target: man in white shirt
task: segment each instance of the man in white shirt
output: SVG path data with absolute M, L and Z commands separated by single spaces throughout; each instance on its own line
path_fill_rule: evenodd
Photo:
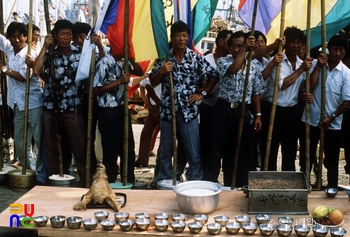
M 278 93 L 276 110 L 271 144 L 269 157 L 268 170 L 277 171 L 277 158 L 279 146 L 281 143 L 282 153 L 282 171 L 295 171 L 295 163 L 297 148 L 298 130 L 300 119 L 297 106 L 299 91 L 301 86 L 305 79 L 305 71 L 311 67 L 311 60 L 307 59 L 303 61 L 298 57 L 302 44 L 305 39 L 304 33 L 299 29 L 295 27 L 289 27 L 283 32 L 286 40 L 285 50 L 279 74 L 279 78 Z M 264 141 L 261 148 L 262 155 L 265 156 L 267 136 L 273 98 L 275 80 L 276 78 L 276 66 L 265 68 L 270 71 L 269 76 L 266 81 L 266 90 L 263 96 L 265 101 L 262 104 L 262 141 Z M 264 159 L 262 159 L 262 167 L 264 167 Z
M 324 164 L 327 170 L 328 187 L 338 188 L 338 173 L 339 157 L 341 137 L 341 126 L 343 114 L 350 106 L 350 69 L 345 66 L 341 61 L 345 55 L 347 47 L 347 39 L 339 35 L 334 35 L 329 41 L 327 47 L 329 51 L 329 55 L 321 54 L 318 59 L 313 62 L 314 69 L 311 74 L 310 81 L 310 90 L 312 93 L 313 101 L 310 105 L 310 164 L 312 164 L 316 156 L 317 145 L 320 138 L 320 126 L 323 126 L 325 130 L 324 151 L 325 155 Z M 327 69 L 326 88 L 326 103 L 325 107 L 326 111 L 325 118 L 321 119 L 322 77 L 322 68 L 325 64 Z M 301 170 L 305 172 L 305 136 L 302 132 L 300 146 L 300 162 Z M 305 110 L 302 119 L 305 127 Z

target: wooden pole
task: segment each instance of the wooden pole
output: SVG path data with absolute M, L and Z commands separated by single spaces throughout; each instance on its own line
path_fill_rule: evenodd
M 22 174 L 25 175 L 26 173 L 26 165 L 27 149 L 28 125 L 28 116 L 29 98 L 30 84 L 31 74 L 30 72 L 31 70 L 29 66 L 27 66 L 26 77 L 26 87 L 25 98 L 24 119 L 23 137 L 22 158 Z M 27 54 L 31 56 L 31 49 L 32 35 L 33 27 L 32 23 L 33 13 L 33 0 L 29 0 L 29 22 L 28 26 L 27 47 Z
M 4 115 L 3 110 L 5 106 L 4 107 L 4 103 L 2 106 L 0 119 L 0 172 L 1 172 L 4 166 L 3 161 L 4 156 L 3 149 L 3 132 L 2 128 L 3 122 L 3 117 Z M 3 20 L 1 17 L 0 24 L 0 34 L 4 35 L 4 25 Z M 2 61 L 5 66 L 5 56 L 3 51 L 0 51 L 0 61 Z M 3 9 L 3 4 L 2 0 L 0 0 L 0 12 L 2 16 L 4 12 Z M 3 80 L 6 80 L 6 76 L 5 74 L 1 72 L 1 86 Z
M 307 102 L 305 102 L 305 143 L 306 141 L 305 148 L 305 163 L 306 161 L 305 167 L 306 179 L 309 185 L 310 183 L 310 104 Z M 307 11 L 307 20 L 306 41 L 306 58 L 310 58 L 310 41 L 311 35 L 310 31 L 311 21 L 311 0 L 308 0 Z M 306 70 L 306 78 L 305 93 L 308 94 L 310 93 L 310 70 Z
M 173 170 L 172 179 L 173 183 L 172 183 L 175 187 L 176 183 L 177 163 L 177 142 L 176 119 L 175 104 L 174 99 L 174 89 L 172 73 L 171 71 L 169 74 L 169 83 L 171 108 L 172 118 L 172 128 L 173 154 Z
M 129 131 L 129 127 L 128 118 L 129 120 L 128 112 L 129 114 L 128 105 L 128 84 L 124 84 L 124 131 L 123 150 L 124 166 L 122 167 L 123 169 L 123 176 L 122 178 L 123 186 L 127 186 L 128 164 L 128 147 Z M 129 39 L 128 35 L 129 29 L 129 0 L 125 0 L 125 6 L 124 27 L 124 60 L 125 58 L 124 65 L 124 73 L 127 74 L 129 73 L 128 63 L 129 59 L 129 49 L 128 45 Z
M 15 5 L 16 7 L 17 0 L 15 0 L 9 13 L 8 17 L 6 21 L 5 28 L 7 28 L 10 22 L 11 16 L 14 10 Z
M 246 68 L 246 73 L 245 78 L 244 89 L 242 99 L 242 103 L 241 107 L 239 124 L 236 145 L 235 154 L 234 159 L 233 172 L 231 184 L 231 190 L 233 190 L 235 186 L 239 156 L 243 128 L 245 111 L 245 107 L 248 88 L 249 81 L 250 69 L 252 58 L 252 48 L 250 48 L 248 54 L 248 60 Z M 250 36 L 254 36 L 257 11 L 258 5 L 258 0 L 255 0 L 254 5 L 252 21 L 251 33 Z
M 316 189 L 320 190 L 322 186 L 322 168 L 323 162 L 324 140 L 324 135 L 325 131 L 323 126 L 321 126 L 320 137 L 319 152 L 318 171 L 316 185 Z M 326 110 L 325 112 L 326 96 L 326 65 L 323 65 L 322 69 L 322 73 L 321 102 L 321 116 L 320 121 L 321 121 L 325 118 Z M 322 53 L 326 55 L 326 33 L 325 12 L 325 0 L 321 0 L 321 29 Z
M 50 59 L 50 66 L 49 70 L 51 81 L 52 88 L 51 91 L 53 98 L 54 107 L 54 111 L 56 118 L 56 131 L 57 129 L 56 136 L 56 140 L 59 156 L 58 158 L 59 162 L 59 176 L 61 177 L 65 176 L 63 174 L 63 162 L 62 158 L 61 141 L 61 137 L 59 131 L 59 116 L 57 100 L 56 87 L 55 73 L 54 69 L 53 50 L 53 45 L 50 45 L 49 53 Z M 48 4 L 48 0 L 44 0 L 44 4 L 45 18 L 46 22 L 47 34 L 51 34 L 51 29 L 50 24 L 51 26 L 50 20 Z
M 274 87 L 273 100 L 271 109 L 271 113 L 269 122 L 269 126 L 267 140 L 266 150 L 264 162 L 264 170 L 267 171 L 268 167 L 270 151 L 272 136 L 274 121 L 275 118 L 276 104 L 278 93 L 279 88 L 278 87 L 279 83 L 280 73 L 281 64 L 279 62 L 276 67 L 276 73 Z M 286 0 L 282 0 L 281 18 L 280 29 L 280 37 L 283 38 L 284 31 L 285 17 L 285 10 Z M 278 53 L 281 53 L 283 48 L 282 46 L 282 42 L 280 42 L 279 45 L 278 49 Z
M 91 160 L 92 139 L 92 135 L 95 131 L 92 130 L 93 118 L 93 105 L 94 101 L 93 88 L 93 84 L 95 73 L 95 67 L 96 53 L 95 48 L 92 52 L 91 58 L 89 80 L 89 89 L 88 110 L 88 114 L 87 135 L 87 140 L 86 161 L 86 185 L 87 189 L 90 186 Z M 93 20 L 93 25 L 95 25 L 97 20 L 97 11 L 95 1 L 93 1 L 93 6 L 88 6 L 91 7 L 92 18 Z M 92 31 L 91 34 L 93 33 Z

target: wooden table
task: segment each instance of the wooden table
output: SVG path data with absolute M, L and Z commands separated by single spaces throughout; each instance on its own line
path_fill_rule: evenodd
M 79 188 L 72 188 L 37 186 L 15 202 L 23 205 L 32 203 L 36 206 L 34 216 L 44 215 L 48 216 L 63 215 L 67 217 L 74 216 L 80 216 L 84 219 L 94 217 L 94 212 L 101 209 L 89 209 L 85 211 L 73 211 L 73 205 L 78 202 L 81 196 L 87 192 L 87 189 Z M 130 213 L 130 219 L 135 219 L 135 214 L 139 212 L 148 212 L 151 216 L 151 222 L 153 222 L 155 213 L 163 212 L 171 214 L 176 213 L 181 213 L 176 200 L 176 194 L 171 190 L 122 190 L 127 196 L 127 204 L 121 210 Z M 169 225 L 167 232 L 159 232 L 155 230 L 152 223 L 147 231 L 138 231 L 135 226 L 130 232 L 122 232 L 117 224 L 112 231 L 104 231 L 100 225 L 93 231 L 86 231 L 82 225 L 80 229 L 73 230 L 69 229 L 66 224 L 63 228 L 52 228 L 49 221 L 45 227 L 34 227 L 39 236 L 85 236 L 104 236 L 108 235 L 129 236 L 191 236 L 188 227 L 181 233 L 174 233 Z M 233 221 L 236 215 L 247 215 L 247 197 L 240 191 L 222 191 L 216 211 L 210 214 L 208 223 L 214 222 L 213 218 L 215 215 L 222 214 L 229 216 Z M 313 207 L 323 204 L 328 207 L 333 207 L 343 211 L 344 215 L 344 222 L 343 227 L 350 233 L 350 219 L 349 221 L 350 206 L 349 197 L 341 190 L 335 198 L 327 198 L 323 191 L 312 191 L 308 196 L 308 207 L 310 214 Z M 0 214 L 0 228 L 9 228 L 10 207 Z M 311 215 L 291 215 L 295 222 L 305 218 L 311 218 Z M 211 236 L 207 231 L 205 226 L 203 229 L 198 236 Z M 110 212 L 109 218 L 114 219 L 114 211 L 111 209 L 104 209 Z M 277 222 L 277 218 L 284 215 L 272 215 L 271 219 Z M 228 236 L 224 227 L 219 236 Z M 242 229 L 236 236 L 245 236 Z M 187 223 L 193 220 L 191 216 L 188 216 Z M 261 236 L 258 229 L 254 236 Z M 249 215 L 254 222 L 255 220 L 255 215 Z M 277 231 L 275 231 L 272 236 L 278 236 Z M 314 236 L 311 230 L 308 236 Z M 296 236 L 293 230 L 292 236 Z

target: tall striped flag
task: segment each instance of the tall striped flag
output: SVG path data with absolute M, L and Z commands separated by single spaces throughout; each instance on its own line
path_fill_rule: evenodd
M 256 29 L 266 34 L 268 42 L 272 42 L 279 37 L 280 14 L 282 1 L 278 0 L 265 0 L 258 2 L 258 9 L 256 21 Z M 345 27 L 350 24 L 349 0 L 329 0 L 325 1 L 327 40 Z M 285 16 L 286 16 L 285 22 L 285 26 L 295 26 L 306 31 L 307 0 L 287 0 Z M 311 6 L 311 48 L 321 45 L 321 19 L 320 15 L 321 11 L 321 1 L 317 0 L 312 0 Z M 250 27 L 252 23 L 252 19 L 254 0 L 240 0 L 238 11 L 239 15 L 246 25 Z

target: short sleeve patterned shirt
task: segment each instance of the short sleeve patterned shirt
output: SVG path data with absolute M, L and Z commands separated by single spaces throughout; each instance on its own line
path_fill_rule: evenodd
M 56 90 L 58 111 L 63 112 L 76 111 L 81 103 L 81 95 L 79 87 L 75 81 L 76 74 L 81 54 L 81 50 L 71 44 L 71 48 L 68 54 L 66 55 L 61 54 L 56 47 L 53 52 L 54 57 L 53 61 L 54 63 L 54 67 L 56 83 Z M 46 111 L 54 111 L 54 99 L 52 93 L 52 82 L 50 77 L 49 79 L 49 83 L 45 84 L 44 97 L 44 105 L 43 109 Z M 44 61 L 44 69 L 45 73 L 49 74 L 50 62 L 49 57 L 49 53 L 46 53 Z
M 219 75 L 219 79 L 218 86 L 219 89 L 218 98 L 231 103 L 237 103 L 242 102 L 244 87 L 245 80 L 246 70 L 242 71 L 241 70 L 236 74 L 226 74 L 227 70 L 233 62 L 234 60 L 232 56 L 227 57 L 223 57 L 218 59 L 217 64 L 217 71 Z M 248 87 L 246 99 L 246 103 L 251 104 L 251 96 L 254 95 L 262 94 L 266 89 L 264 80 L 260 70 L 255 64 L 251 64 L 250 68 L 249 77 Z
M 187 122 L 197 118 L 198 114 L 198 107 L 196 103 L 189 104 L 188 102 L 189 96 L 193 94 L 196 90 L 201 77 L 203 76 L 204 79 L 216 76 L 215 70 L 204 57 L 187 48 L 181 63 L 179 65 L 173 52 L 173 49 L 170 49 L 170 60 L 173 64 L 173 71 L 172 76 L 173 78 L 175 111 L 181 108 L 185 121 Z M 170 90 L 169 83 L 169 77 L 165 76 L 162 82 L 162 92 L 160 114 L 161 119 L 171 121 L 171 113 Z M 151 75 L 158 73 L 164 64 L 166 60 L 156 60 Z

